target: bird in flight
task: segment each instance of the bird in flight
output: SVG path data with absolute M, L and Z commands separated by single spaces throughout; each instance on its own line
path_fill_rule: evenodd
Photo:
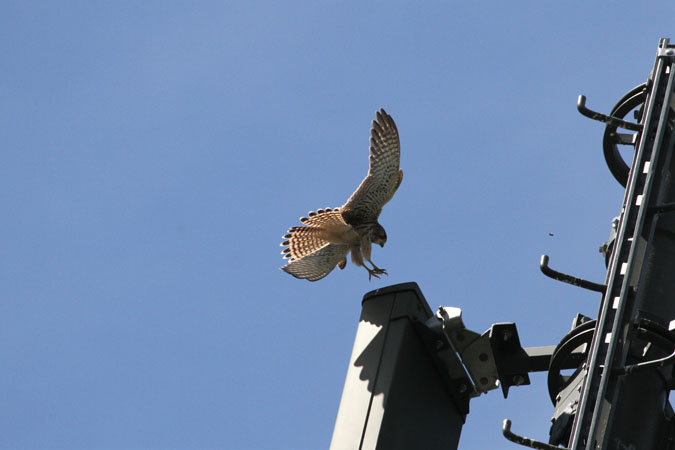
M 290 228 L 280 246 L 284 247 L 282 253 L 289 262 L 281 269 L 297 278 L 316 281 L 328 275 L 337 265 L 342 269 L 346 266 L 348 253 L 351 252 L 351 259 L 356 266 L 362 266 L 368 271 L 369 279 L 388 273 L 383 269 L 378 267 L 371 261 L 371 244 L 375 243 L 383 247 L 387 239 L 386 232 L 377 220 L 384 205 L 392 198 L 402 181 L 403 171 L 399 168 L 400 160 L 400 144 L 398 132 L 395 121 L 381 108 L 376 114 L 376 119 L 372 124 L 370 144 L 369 170 L 367 176 L 343 206 L 336 208 L 327 208 L 309 212 L 308 217 L 299 218 L 303 225 Z M 366 265 L 365 260 L 371 264 L 372 269 Z

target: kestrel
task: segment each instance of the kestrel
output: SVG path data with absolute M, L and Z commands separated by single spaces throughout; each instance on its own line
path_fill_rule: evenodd
M 369 278 L 387 274 L 386 270 L 377 267 L 371 260 L 371 244 L 376 243 L 383 247 L 387 239 L 386 232 L 377 220 L 384 205 L 392 198 L 402 181 L 403 171 L 399 168 L 400 160 L 400 145 L 398 132 L 395 121 L 381 108 L 376 114 L 376 121 L 372 122 L 370 145 L 369 170 L 366 177 L 344 205 L 338 208 L 327 208 L 309 212 L 308 217 L 299 218 L 304 225 L 290 228 L 280 246 L 287 247 L 281 252 L 290 262 L 281 269 L 295 277 L 316 281 L 328 275 L 337 265 L 342 269 L 347 265 L 347 255 L 351 250 L 351 259 L 355 265 L 364 267 L 368 272 Z M 365 264 L 364 260 L 372 264 L 372 269 Z

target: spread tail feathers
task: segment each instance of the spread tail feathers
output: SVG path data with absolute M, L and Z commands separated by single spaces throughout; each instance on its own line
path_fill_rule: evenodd
M 316 212 L 310 212 L 308 218 L 303 217 L 299 220 L 305 225 L 290 228 L 287 234 L 283 236 L 284 240 L 281 244 L 284 248 L 281 253 L 292 262 L 300 259 L 315 252 L 329 243 L 325 238 L 325 232 L 332 227 L 343 227 L 347 226 L 343 219 L 341 214 L 338 209 L 325 208 L 327 209 L 320 209 Z

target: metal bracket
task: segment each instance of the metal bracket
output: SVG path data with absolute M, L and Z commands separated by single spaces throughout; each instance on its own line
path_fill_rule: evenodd
M 658 57 L 667 58 L 673 58 L 675 55 L 675 47 L 670 44 L 670 40 L 667 38 L 662 38 L 659 44 L 659 47 L 657 55 Z
M 643 127 L 641 124 L 625 121 L 618 118 L 593 111 L 586 107 L 586 98 L 584 95 L 580 95 L 577 102 L 577 110 L 583 115 L 594 120 L 600 121 L 610 125 L 623 128 L 634 131 L 641 131 Z
M 559 281 L 563 282 L 587 289 L 592 291 L 599 292 L 604 294 L 606 290 L 606 286 L 559 272 L 552 269 L 548 266 L 549 256 L 545 254 L 541 256 L 540 265 L 540 269 L 544 275 Z
M 547 444 L 543 442 L 524 437 L 511 432 L 511 420 L 505 419 L 503 423 L 502 432 L 505 438 L 512 442 L 528 447 L 540 450 L 569 450 L 569 449 Z
M 449 307 L 439 307 L 438 312 L 424 323 L 426 329 L 434 336 L 437 344 L 435 351 L 440 360 L 450 359 L 444 357 L 446 352 L 457 353 L 471 380 L 466 380 L 467 385 L 465 390 L 472 398 L 501 386 L 504 397 L 506 398 L 510 387 L 530 384 L 528 372 L 548 370 L 555 346 L 522 348 L 515 323 L 495 323 L 482 335 L 466 328 L 462 320 L 461 308 Z M 446 370 L 453 369 L 446 366 Z
M 665 357 L 653 360 L 638 363 L 619 368 L 615 368 L 612 372 L 618 375 L 627 375 L 636 372 L 652 368 L 658 368 L 675 363 L 675 334 L 665 328 L 656 322 L 645 319 L 641 319 L 635 328 L 639 333 L 649 335 L 662 343 L 661 345 L 672 346 L 673 349 L 669 355 Z
M 509 389 L 512 386 L 530 385 L 530 380 L 528 374 L 530 367 L 530 357 L 526 351 L 522 348 L 515 323 L 497 323 L 492 325 L 488 333 L 489 337 L 489 342 L 492 350 L 491 353 L 494 359 L 498 376 L 504 397 L 507 398 Z
M 458 354 L 473 383 L 472 390 L 473 397 L 497 388 L 498 373 L 492 353 L 489 338 L 485 332 L 483 335 L 466 328 L 462 320 L 462 312 L 460 308 L 440 306 L 434 317 L 427 321 L 426 326 L 431 329 L 435 327 L 435 332 L 444 334 L 451 344 L 453 351 Z

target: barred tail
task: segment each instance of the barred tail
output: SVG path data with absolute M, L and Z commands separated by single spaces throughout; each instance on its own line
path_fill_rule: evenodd
M 284 241 L 280 244 L 284 248 L 281 253 L 291 261 L 300 259 L 320 249 L 329 243 L 324 238 L 324 228 L 337 225 L 347 226 L 342 218 L 341 213 L 336 209 L 327 208 L 325 209 L 320 209 L 316 212 L 309 212 L 309 218 L 304 217 L 299 220 L 306 226 L 296 226 L 289 229 L 287 234 L 283 236 Z

